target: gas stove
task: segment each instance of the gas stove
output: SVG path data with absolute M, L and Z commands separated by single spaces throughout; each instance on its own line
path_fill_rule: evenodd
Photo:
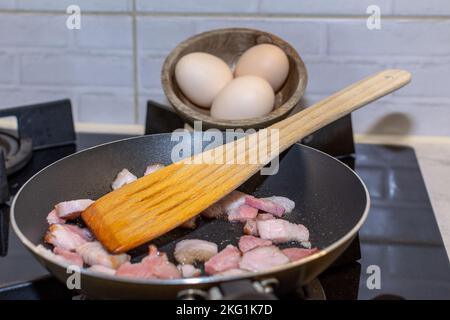
M 394 147 L 375 145 L 354 145 L 350 115 L 306 138 L 302 142 L 331 154 L 356 170 L 368 187 L 372 203 L 368 219 L 354 242 L 335 264 L 307 286 L 299 288 L 281 299 L 365 299 L 380 298 L 429 299 L 450 299 L 450 265 L 418 164 L 414 150 L 407 147 Z M 65 156 L 92 146 L 130 136 L 111 134 L 75 134 L 69 99 L 42 104 L 1 110 L 0 116 L 15 116 L 18 121 L 18 132 L 0 131 L 0 254 L 0 299 L 82 299 L 86 298 L 68 289 L 49 274 L 22 245 L 9 226 L 9 213 L 8 206 L 11 198 L 28 178 L 45 166 Z M 159 104 L 149 101 L 147 111 L 146 134 L 169 132 L 184 125 L 183 121 Z

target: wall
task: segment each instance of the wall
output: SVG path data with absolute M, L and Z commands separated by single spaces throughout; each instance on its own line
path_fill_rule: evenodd
M 291 42 L 305 60 L 309 73 L 309 80 L 305 102 L 309 104 L 352 82 L 379 70 L 392 67 L 405 68 L 413 72 L 413 82 L 406 88 L 354 114 L 355 132 L 433 135 L 450 135 L 450 13 L 450 1 L 446 0 L 335 0 L 246 0 L 170 0 L 162 1 L 146 0 L 0 0 L 0 107 L 8 107 L 66 97 L 72 98 L 76 120 L 84 122 L 143 123 L 145 103 L 148 98 L 165 101 L 159 79 L 161 64 L 166 54 L 180 41 L 193 34 L 214 28 L 237 26 L 247 26 L 272 32 Z M 71 4 L 78 4 L 82 9 L 81 30 L 66 29 L 66 7 Z M 379 5 L 382 15 L 381 30 L 368 30 L 366 26 L 366 8 L 373 4 Z

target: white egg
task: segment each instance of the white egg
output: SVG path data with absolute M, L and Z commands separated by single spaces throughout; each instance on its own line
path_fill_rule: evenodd
M 201 107 L 210 108 L 213 101 L 216 96 L 233 78 L 232 72 L 228 65 L 221 59 L 213 55 L 201 52 L 195 52 L 183 56 L 178 62 L 175 67 L 175 76 L 177 84 L 185 96 L 193 103 Z
M 235 72 L 235 76 L 238 77 L 246 75 L 252 75 L 262 77 L 270 83 L 275 92 L 279 90 L 287 78 L 289 71 L 289 62 L 288 58 L 282 49 L 274 45 L 268 44 L 261 44 L 250 48 L 241 56 L 236 65 Z
M 263 116 L 271 112 L 273 108 L 275 99 L 273 89 L 267 81 L 259 77 L 251 76 L 242 76 L 231 81 L 218 95 L 214 101 L 211 108 L 211 116 L 216 119 L 229 120 L 245 119 Z

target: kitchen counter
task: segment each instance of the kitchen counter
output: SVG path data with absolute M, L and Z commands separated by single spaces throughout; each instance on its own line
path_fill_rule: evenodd
M 447 254 L 450 258 L 450 138 L 442 137 L 405 137 L 387 136 L 365 135 L 356 135 L 355 139 L 357 143 L 367 143 L 393 145 L 407 145 L 413 147 L 416 153 L 419 163 L 436 217 L 441 234 L 446 248 Z

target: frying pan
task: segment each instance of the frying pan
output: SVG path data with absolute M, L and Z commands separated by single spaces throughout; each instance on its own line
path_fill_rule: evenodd
M 321 152 L 296 143 L 280 156 L 278 173 L 270 176 L 256 174 L 242 186 L 239 190 L 261 197 L 276 195 L 285 196 L 295 201 L 296 209 L 285 217 L 290 221 L 303 224 L 309 228 L 312 245 L 322 250 L 302 260 L 274 268 L 268 271 L 235 276 L 219 276 L 166 280 L 149 280 L 110 276 L 85 270 L 81 272 L 81 291 L 89 297 L 109 299 L 160 299 L 180 297 L 180 292 L 191 292 L 196 289 L 206 291 L 211 288 L 243 282 L 250 283 L 276 282 L 275 293 L 280 294 L 293 290 L 296 286 L 308 283 L 329 266 L 349 245 L 366 219 L 370 201 L 366 187 L 359 177 L 343 163 Z M 19 191 L 12 204 L 11 219 L 13 228 L 22 242 L 40 262 L 58 279 L 65 282 L 71 274 L 67 273 L 66 266 L 41 254 L 35 247 L 43 242 L 43 236 L 48 227 L 45 217 L 56 203 L 70 199 L 87 198 L 96 199 L 110 191 L 110 184 L 119 170 L 126 168 L 138 175 L 142 175 L 147 164 L 158 162 L 166 164 L 171 163 L 171 150 L 179 141 L 171 141 L 171 134 L 160 134 L 131 138 L 101 145 L 73 154 L 50 165 L 33 176 Z M 217 243 L 220 250 L 228 244 L 236 245 L 242 233 L 243 224 L 217 220 L 202 220 L 195 230 L 176 229 L 152 242 L 161 250 L 167 252 L 173 261 L 172 253 L 176 243 L 182 239 L 193 238 L 205 239 Z M 146 253 L 146 246 L 130 251 L 134 262 Z

